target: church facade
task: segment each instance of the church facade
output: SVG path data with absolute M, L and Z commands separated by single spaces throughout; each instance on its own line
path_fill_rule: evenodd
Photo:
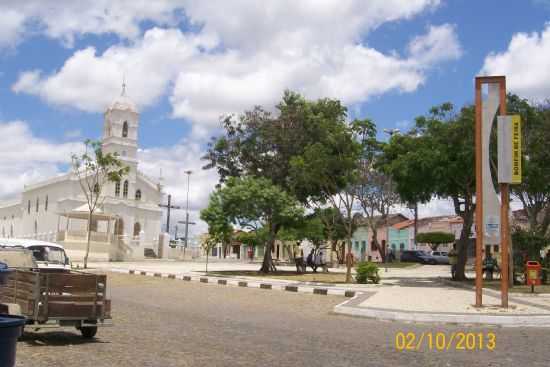
M 92 222 L 90 260 L 129 260 L 143 258 L 146 252 L 153 253 L 158 256 L 164 247 L 158 245 L 163 241 L 161 226 L 162 211 L 159 205 L 162 195 L 162 186 L 160 181 L 148 177 L 139 170 L 137 157 L 138 143 L 139 114 L 135 105 L 126 95 L 123 85 L 123 93 L 105 110 L 102 143 L 102 148 L 105 153 L 116 153 L 121 161 L 129 168 L 129 173 L 119 182 L 106 184 L 102 191 L 105 198 L 104 204 L 94 215 Z M 0 228 L 2 237 L 40 239 L 63 244 L 72 261 L 78 261 L 84 257 L 87 239 L 87 203 L 78 178 L 73 172 L 64 174 L 44 181 L 26 185 L 17 199 L 9 200 L 0 204 Z

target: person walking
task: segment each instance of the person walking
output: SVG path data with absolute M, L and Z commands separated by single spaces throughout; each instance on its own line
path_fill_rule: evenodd
M 315 273 L 317 269 L 317 265 L 316 267 L 314 256 L 315 256 L 314 251 L 316 250 L 312 249 L 311 250 L 307 257 L 306 261 L 306 265 L 312 268 L 313 272 Z
M 458 260 L 458 254 L 456 250 L 456 244 L 453 244 L 453 248 L 449 251 L 448 255 L 450 267 L 452 280 L 456 280 L 456 271 Z

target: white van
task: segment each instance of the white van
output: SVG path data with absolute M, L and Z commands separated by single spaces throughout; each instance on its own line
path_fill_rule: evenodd
M 32 251 L 33 257 L 40 269 L 63 269 L 70 270 L 71 268 L 70 262 L 62 246 L 55 243 L 30 239 L 0 238 L 0 247 L 9 248 L 23 248 Z

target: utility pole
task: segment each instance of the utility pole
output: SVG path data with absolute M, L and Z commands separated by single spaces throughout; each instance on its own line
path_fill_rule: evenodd
M 171 205 L 171 195 L 169 194 L 167 198 L 167 204 L 159 204 L 159 207 L 167 208 L 167 216 L 166 227 L 166 231 L 169 235 L 170 237 L 170 215 L 171 209 L 181 209 L 181 206 Z

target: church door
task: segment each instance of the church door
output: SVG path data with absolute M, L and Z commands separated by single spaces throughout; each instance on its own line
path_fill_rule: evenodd
M 124 234 L 124 223 L 122 218 L 118 218 L 115 225 L 115 234 L 116 236 L 120 236 Z
M 139 222 L 136 222 L 134 225 L 133 235 L 134 237 L 138 237 L 141 231 L 141 226 Z

